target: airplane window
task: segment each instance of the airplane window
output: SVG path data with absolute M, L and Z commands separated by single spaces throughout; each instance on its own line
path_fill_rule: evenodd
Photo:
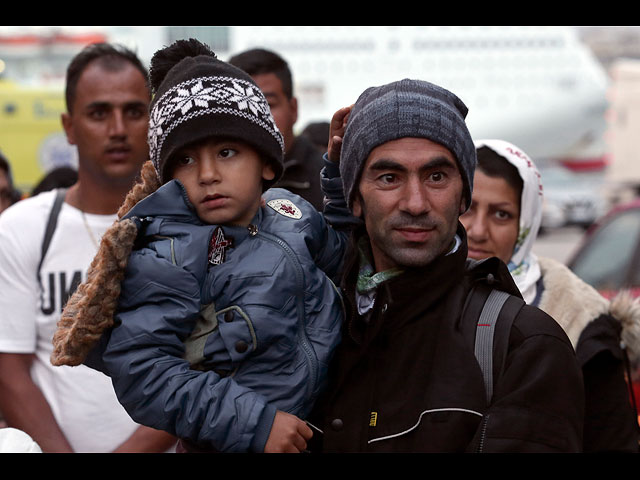
M 616 290 L 629 285 L 624 285 L 630 265 L 636 251 L 638 243 L 638 236 L 640 232 L 640 209 L 634 209 L 622 213 L 596 231 L 586 247 L 577 256 L 572 263 L 571 268 L 575 273 L 587 283 L 598 289 Z

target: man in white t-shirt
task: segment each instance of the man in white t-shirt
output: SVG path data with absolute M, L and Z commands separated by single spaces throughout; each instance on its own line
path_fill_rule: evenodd
M 87 269 L 97 250 L 101 236 L 116 218 L 116 213 L 133 184 L 142 164 L 149 157 L 146 136 L 150 96 L 146 70 L 134 54 L 126 49 L 105 44 L 87 46 L 71 63 L 67 71 L 67 112 L 61 116 L 68 142 L 77 146 L 79 159 L 78 182 L 66 191 L 54 233 L 38 274 L 43 238 L 56 191 L 48 192 L 18 202 L 0 215 L 0 410 L 9 426 L 24 431 L 46 452 L 162 452 L 170 450 L 176 440 L 165 433 L 135 424 L 118 402 L 109 378 L 87 367 L 55 367 L 51 365 L 52 339 L 61 311 L 69 296 L 86 276 Z

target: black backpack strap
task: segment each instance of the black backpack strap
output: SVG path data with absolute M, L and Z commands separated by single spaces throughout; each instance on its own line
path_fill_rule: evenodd
M 37 278 L 42 290 L 42 285 L 40 272 L 45 256 L 47 252 L 54 232 L 57 226 L 57 222 L 60 211 L 66 195 L 67 189 L 58 189 L 50 212 L 41 248 L 41 255 L 37 270 Z

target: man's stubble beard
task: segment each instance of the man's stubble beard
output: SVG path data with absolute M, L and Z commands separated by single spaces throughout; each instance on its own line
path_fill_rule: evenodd
M 458 225 L 459 209 L 453 207 L 447 216 L 449 222 L 444 222 L 434 219 L 427 214 L 419 216 L 412 216 L 405 213 L 399 212 L 384 222 L 382 231 L 379 230 L 380 224 L 376 224 L 376 229 L 372 230 L 366 225 L 367 209 L 361 197 L 360 202 L 362 210 L 362 217 L 365 221 L 366 229 L 371 243 L 375 242 L 378 249 L 399 268 L 417 268 L 424 267 L 449 250 L 453 244 Z M 433 229 L 437 236 L 427 242 L 411 246 L 410 242 L 396 242 L 389 234 L 393 228 L 403 227 L 404 226 L 413 226 Z

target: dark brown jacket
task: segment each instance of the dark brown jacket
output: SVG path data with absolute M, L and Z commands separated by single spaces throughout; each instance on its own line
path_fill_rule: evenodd
M 326 452 L 576 452 L 581 450 L 584 401 L 581 372 L 568 338 L 553 319 L 535 307 L 524 306 L 515 320 L 511 332 L 504 374 L 496 384 L 493 403 L 487 406 L 482 375 L 473 350 L 473 343 L 463 336 L 459 324 L 464 303 L 471 281 L 465 266 L 467 250 L 464 232 L 460 227 L 458 233 L 463 239 L 463 244 L 456 253 L 438 258 L 426 268 L 410 270 L 379 288 L 373 314 L 368 321 L 356 314 L 353 305 L 355 264 L 349 273 L 345 283 L 347 304 L 351 315 L 345 326 L 342 342 L 333 360 L 330 388 L 319 404 L 312 423 L 324 433 L 315 433 L 314 448 Z M 489 262 L 501 266 L 494 274 L 503 281 L 501 288 L 519 295 L 505 266 L 500 262 Z

